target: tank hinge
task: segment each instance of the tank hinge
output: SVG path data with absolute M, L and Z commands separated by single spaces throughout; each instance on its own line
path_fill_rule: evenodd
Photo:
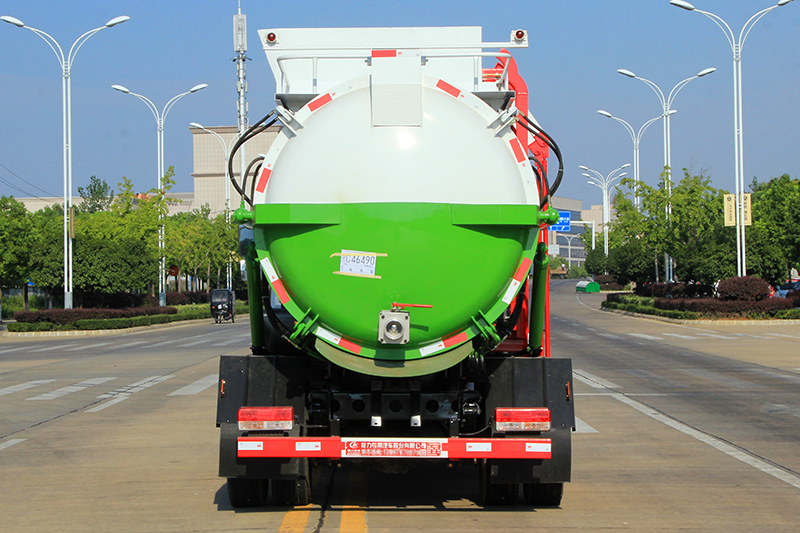
M 486 344 L 492 349 L 503 341 L 494 326 L 487 318 L 483 312 L 479 310 L 478 312 L 479 316 L 477 319 L 474 315 L 471 319 L 478 330 L 480 335 Z
M 319 315 L 314 314 L 312 319 L 311 313 L 311 309 L 308 309 L 301 318 L 301 319 L 297 321 L 292 332 L 288 337 L 284 336 L 286 340 L 299 349 L 302 349 L 312 332 L 319 317 Z

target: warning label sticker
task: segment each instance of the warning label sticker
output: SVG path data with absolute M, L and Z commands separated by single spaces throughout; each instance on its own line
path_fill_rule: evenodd
M 409 440 L 349 439 L 343 439 L 342 457 L 353 458 L 387 457 L 406 458 L 447 458 L 447 453 L 444 449 L 444 440 Z

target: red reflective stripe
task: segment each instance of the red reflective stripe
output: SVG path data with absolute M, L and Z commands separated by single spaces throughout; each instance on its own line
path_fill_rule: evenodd
M 372 53 L 372 58 L 391 57 L 397 57 L 397 51 L 395 50 L 373 50 Z
M 272 284 L 272 285 L 282 304 L 285 304 L 291 300 L 281 280 L 277 278 Z
M 518 162 L 518 163 L 522 163 L 525 159 L 525 154 L 519 141 L 517 138 L 513 138 L 510 142 L 513 151 Z
M 526 277 L 532 263 L 532 260 L 528 258 L 524 258 L 522 262 L 514 276 L 513 279 L 521 283 L 525 277 Z
M 326 94 L 314 100 L 308 104 L 310 111 L 315 111 L 328 103 L 332 101 L 332 97 L 330 93 L 326 93 Z
M 438 88 L 449 94 L 455 98 L 459 98 L 461 91 L 455 87 L 440 79 L 435 86 Z
M 268 182 L 272 171 L 268 168 L 264 168 L 261 173 L 258 183 L 256 187 L 257 192 L 263 193 L 266 188 Z
M 441 448 L 441 457 L 452 459 L 474 459 L 478 458 L 509 459 L 552 459 L 552 439 L 522 439 L 504 438 L 498 439 L 450 438 L 443 442 L 438 439 L 361 439 L 349 438 L 350 444 L 371 443 L 372 456 L 380 457 L 380 448 L 391 450 L 383 456 L 390 457 L 420 458 L 419 446 L 428 446 L 433 450 Z M 239 458 L 302 457 L 331 458 L 339 459 L 348 457 L 341 437 L 242 437 L 238 439 L 237 453 Z M 403 453 L 403 446 L 380 446 L 380 443 L 390 444 L 399 443 L 418 443 L 418 447 L 409 447 L 407 453 Z M 431 454 L 431 458 L 439 457 Z
M 468 335 L 466 331 L 459 334 L 444 340 L 443 341 L 445 348 L 448 348 L 455 345 L 460 344 L 468 340 Z
M 360 353 L 362 347 L 345 339 L 346 338 L 341 338 L 338 344 L 339 346 L 356 354 Z

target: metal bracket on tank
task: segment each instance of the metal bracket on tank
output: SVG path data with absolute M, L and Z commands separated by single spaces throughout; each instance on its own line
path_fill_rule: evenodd
M 496 136 L 499 136 L 509 125 L 515 121 L 519 110 L 513 105 L 508 109 L 500 112 L 497 117 L 488 124 L 486 128 L 494 128 L 494 132 Z
M 292 332 L 287 339 L 291 344 L 300 349 L 305 342 L 305 341 L 311 334 L 319 315 L 314 315 L 310 319 L 311 309 L 308 309 L 300 320 L 297 321 Z
M 477 319 L 475 316 L 471 317 L 472 321 L 479 331 L 479 333 L 486 343 L 493 347 L 501 343 L 502 339 L 498 334 L 495 327 L 487 318 L 483 312 L 479 310 L 478 312 L 479 316 Z
M 279 115 L 278 119 L 285 127 L 289 131 L 289 135 L 293 137 L 298 135 L 297 130 L 301 129 L 305 126 L 299 122 L 291 111 L 280 105 L 275 108 Z

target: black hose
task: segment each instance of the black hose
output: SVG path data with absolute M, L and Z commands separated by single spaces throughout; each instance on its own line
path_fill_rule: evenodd
M 278 119 L 275 118 L 267 124 L 263 125 L 268 119 L 277 112 L 273 110 L 248 129 L 237 141 L 232 148 L 228 160 L 228 174 L 234 187 L 242 199 L 252 206 L 252 201 L 246 195 L 244 188 L 239 186 L 235 178 L 233 167 L 234 156 L 239 149 L 246 141 L 262 132 L 276 123 Z
M 242 185 L 242 189 L 246 192 L 248 178 L 250 174 L 250 171 L 254 164 L 263 162 L 264 158 L 262 155 L 253 159 L 249 164 L 245 172 Z M 251 188 L 251 193 L 249 199 L 246 195 L 244 198 L 246 198 L 248 203 L 252 206 L 252 198 L 254 194 L 252 185 Z M 261 167 L 261 164 L 259 164 L 256 169 L 253 175 L 253 179 L 252 183 L 254 184 L 258 171 Z
M 534 156 L 530 155 L 529 160 L 533 163 L 532 167 L 538 178 L 539 190 L 547 192 L 550 188 L 546 169 L 540 160 Z M 547 194 L 542 197 L 540 204 L 540 209 L 544 209 L 544 206 L 548 203 L 551 198 Z
M 535 136 L 541 139 L 552 149 L 556 156 L 559 164 L 557 176 L 552 185 L 552 190 L 547 190 L 546 194 L 549 204 L 549 198 L 554 195 L 560 186 L 563 176 L 564 171 L 563 158 L 559 147 L 545 131 L 537 125 L 532 122 L 527 116 L 520 114 L 517 116 L 524 119 L 525 123 L 520 121 L 516 122 Z

